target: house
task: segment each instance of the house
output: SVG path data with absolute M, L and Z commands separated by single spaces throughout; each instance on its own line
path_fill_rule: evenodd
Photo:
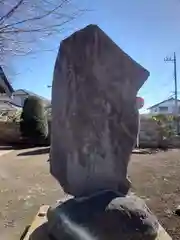
M 24 100 L 29 96 L 35 96 L 42 100 L 45 106 L 45 107 L 50 108 L 51 105 L 51 101 L 45 98 L 34 93 L 24 89 L 14 90 L 13 88 L 7 79 L 1 66 L 0 67 L 0 111 L 15 110 L 18 108 L 22 108 L 24 103 Z
M 16 105 L 23 107 L 25 99 L 29 96 L 35 96 L 40 99 L 41 99 L 44 104 L 45 107 L 49 107 L 51 105 L 51 101 L 47 99 L 32 92 L 24 89 L 17 89 L 19 90 L 15 90 L 12 95 L 12 102 Z
M 150 107 L 151 108 L 148 108 L 150 114 L 154 115 L 161 114 L 175 114 L 176 110 L 175 112 L 175 98 L 172 97 L 172 98 L 167 99 Z M 178 100 L 178 112 L 180 115 L 180 100 Z
M 13 87 L 11 85 L 7 79 L 1 66 L 0 67 L 0 111 L 9 110 L 17 109 L 16 108 L 17 106 L 12 103 L 11 104 L 12 96 L 12 95 L 14 91 Z

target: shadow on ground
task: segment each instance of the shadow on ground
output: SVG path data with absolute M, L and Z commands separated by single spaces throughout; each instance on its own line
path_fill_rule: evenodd
M 51 237 L 50 238 L 48 232 L 47 223 L 45 223 L 41 225 L 35 229 L 31 235 L 30 234 L 29 240 L 37 240 L 41 239 L 46 240 L 55 239 Z
M 21 153 L 20 153 L 16 156 L 26 156 L 37 155 L 46 154 L 50 152 L 50 147 L 46 148 L 41 148 L 29 151 Z

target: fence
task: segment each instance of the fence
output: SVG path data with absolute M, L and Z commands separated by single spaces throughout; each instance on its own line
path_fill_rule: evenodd
M 23 143 L 22 142 L 22 141 L 20 129 L 20 123 L 18 122 L 14 122 L 0 121 L 0 145 L 17 144 Z M 51 127 L 49 126 L 51 126 L 50 122 L 48 122 L 49 130 L 47 141 L 47 144 L 50 144 Z

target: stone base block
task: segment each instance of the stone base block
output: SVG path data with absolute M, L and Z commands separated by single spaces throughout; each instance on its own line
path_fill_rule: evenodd
M 50 206 L 44 205 L 42 206 L 41 206 L 30 227 L 27 233 L 22 240 L 42 240 L 40 239 L 47 240 L 51 240 L 53 239 L 49 233 L 47 219 L 47 212 Z M 155 239 L 156 240 L 170 240 L 172 239 L 167 233 L 162 226 L 158 223 L 159 225 L 158 229 L 158 233 Z M 60 239 L 62 238 L 59 238 L 56 240 Z M 132 238 L 130 239 L 135 239 L 133 238 Z M 148 239 L 146 238 L 145 238 L 143 239 Z M 137 237 L 136 239 L 138 239 Z

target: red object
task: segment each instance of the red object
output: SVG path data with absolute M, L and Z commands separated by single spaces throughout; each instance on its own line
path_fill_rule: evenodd
M 141 97 L 136 97 L 137 108 L 140 109 L 144 106 L 144 99 Z

